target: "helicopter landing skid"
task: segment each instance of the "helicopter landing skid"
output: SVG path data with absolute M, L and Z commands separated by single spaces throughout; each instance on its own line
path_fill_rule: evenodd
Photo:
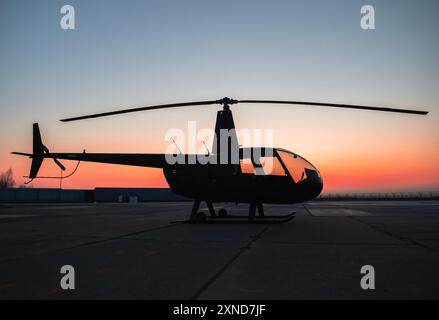
M 217 223 L 230 224 L 240 224 L 238 223 L 247 224 L 276 224 L 285 223 L 292 220 L 295 216 L 296 212 L 292 212 L 291 214 L 285 215 L 260 216 L 256 216 L 252 218 L 245 216 L 230 215 L 224 216 L 206 217 L 205 221 L 193 221 L 189 220 L 190 223 L 204 223 L 213 224 Z
M 249 212 L 248 216 L 240 215 L 230 215 L 224 208 L 219 210 L 218 212 L 215 212 L 212 202 L 206 200 L 207 207 L 209 211 L 209 216 L 202 211 L 198 212 L 201 200 L 195 200 L 191 213 L 190 219 L 183 222 L 192 223 L 228 223 L 232 224 L 241 223 L 260 223 L 267 224 L 284 223 L 293 219 L 296 213 L 296 212 L 286 215 L 271 215 L 267 216 L 265 215 L 262 203 L 250 203 Z M 255 214 L 257 210 L 258 215 Z

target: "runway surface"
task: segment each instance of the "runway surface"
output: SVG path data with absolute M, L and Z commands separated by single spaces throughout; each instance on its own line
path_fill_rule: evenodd
M 356 201 L 352 202 L 316 202 L 292 206 L 265 206 L 266 214 L 286 214 L 296 210 L 296 218 L 286 224 L 190 224 L 178 222 L 187 218 L 192 203 L 100 204 L 0 205 L 0 299 L 80 299 L 99 298 L 122 299 L 402 299 L 422 299 L 439 298 L 439 201 Z M 75 269 L 75 290 L 62 290 L 60 285 L 62 265 L 72 265 Z M 375 290 L 363 290 L 360 285 L 361 269 L 366 264 L 375 268 Z M 248 206 L 226 205 L 230 213 L 245 214 Z

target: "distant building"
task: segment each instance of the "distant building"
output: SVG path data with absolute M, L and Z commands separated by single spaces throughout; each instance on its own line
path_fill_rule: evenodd
M 179 196 L 174 193 L 168 188 L 96 188 L 94 191 L 94 202 L 126 202 L 130 203 L 141 202 L 164 201 L 162 202 L 173 201 L 186 201 L 191 199 Z
M 47 188 L 10 188 L 6 189 L 0 189 L 0 203 L 71 203 L 94 202 L 132 203 L 143 202 L 164 201 L 162 202 L 173 201 L 188 201 L 190 199 L 176 195 L 168 188 L 97 188 L 93 190 L 56 189 Z
M 93 190 L 72 190 L 62 189 L 40 188 L 10 188 L 8 189 L 0 189 L 0 203 L 57 203 L 61 202 L 70 203 L 93 202 Z

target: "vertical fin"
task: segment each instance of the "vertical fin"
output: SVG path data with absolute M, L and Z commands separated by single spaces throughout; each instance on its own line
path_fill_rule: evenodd
M 48 151 L 46 147 L 43 145 L 40 132 L 38 123 L 34 123 L 33 126 L 33 154 L 36 155 L 41 155 Z
M 43 145 L 42 141 L 38 123 L 34 123 L 33 126 L 33 149 L 32 162 L 30 172 L 28 177 L 32 179 L 36 177 L 41 166 L 42 162 L 44 158 L 44 153 L 50 151 Z

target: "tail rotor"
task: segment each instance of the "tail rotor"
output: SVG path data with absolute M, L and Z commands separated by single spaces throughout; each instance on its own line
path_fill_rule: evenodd
M 37 176 L 43 161 L 47 154 L 49 154 L 49 149 L 43 144 L 39 127 L 38 123 L 33 123 L 33 154 L 18 152 L 12 152 L 12 154 L 27 156 L 32 159 L 30 171 L 28 178 L 33 179 L 37 178 Z M 58 160 L 54 158 L 53 160 L 62 171 L 65 171 L 66 169 Z

